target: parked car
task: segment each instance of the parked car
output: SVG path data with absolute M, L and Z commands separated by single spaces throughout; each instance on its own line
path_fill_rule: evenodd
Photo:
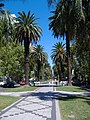
M 25 85 L 25 80 L 21 80 L 23 81 L 20 81 L 20 85 Z
M 68 81 L 67 78 L 62 78 L 61 82 L 60 80 L 60 85 L 63 86 L 64 86 L 68 85 Z
M 56 79 L 54 80 L 53 80 L 49 82 L 49 86 L 57 86 L 58 82 Z
M 15 81 L 6 81 L 4 85 L 2 86 L 6 88 L 7 87 L 13 88 L 16 83 Z
M 79 79 L 72 79 L 72 85 L 75 86 L 81 86 L 81 83 Z
M 31 86 L 35 86 L 35 80 L 31 79 L 33 80 L 29 80 L 30 87 Z
M 5 80 L 2 78 L 0 78 L 0 84 L 1 88 L 5 83 Z

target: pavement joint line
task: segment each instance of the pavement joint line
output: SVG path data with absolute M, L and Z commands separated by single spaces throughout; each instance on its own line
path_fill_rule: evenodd
M 18 110 L 19 109 L 25 111 L 23 112 L 12 114 L 11 114 L 7 116 L 6 115 L 2 117 L 0 117 L 1 118 L 12 116 L 19 115 L 20 114 L 24 114 L 28 113 L 28 112 L 32 114 L 37 115 L 40 117 L 44 118 L 48 118 L 47 117 L 46 115 L 41 115 L 37 113 L 36 112 L 36 111 L 44 109 L 46 109 L 46 107 L 41 109 L 33 110 L 34 111 L 30 110 L 27 110 L 19 108 L 16 106 Z M 47 106 L 47 108 L 48 108 L 48 107 Z
M 22 97 L 22 98 L 13 103 L 9 106 L 0 111 L 0 116 L 6 112 L 14 106 L 26 98 L 24 97 Z
M 28 105 L 30 103 L 34 103 L 42 105 L 49 107 L 52 107 L 49 105 L 43 104 L 43 102 L 36 102 L 24 100 L 29 103 L 24 105 Z M 21 106 L 20 104 L 19 106 Z
M 21 98 L 15 102 L 8 106 L 2 110 L 0 112 L 0 116 L 10 109 L 17 104 L 26 98 L 27 97 L 23 97 Z M 8 94 L 11 95 L 13 93 L 11 92 L 7 92 L 5 95 L 7 94 L 8 96 Z M 40 87 L 38 88 L 33 91 L 34 92 L 40 89 Z M 26 92 L 27 92 L 27 91 L 26 90 Z M 29 92 L 30 92 L 30 91 L 29 90 Z M 15 93 L 15 92 L 14 91 L 14 93 Z M 23 93 L 23 92 L 22 91 L 22 93 Z
M 51 108 L 53 106 L 49 107 L 50 106 L 47 107 L 43 106 L 43 108 L 38 108 L 40 109 L 34 108 L 36 109 L 32 111 L 34 111 L 46 109 Z M 19 107 L 17 106 L 15 106 L 15 108 L 22 110 L 26 112 L 31 112 L 31 110 L 27 110 Z

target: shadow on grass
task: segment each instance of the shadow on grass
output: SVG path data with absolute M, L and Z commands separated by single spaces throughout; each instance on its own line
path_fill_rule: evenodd
M 28 93 L 24 95 L 24 94 L 21 96 L 26 97 L 33 96 L 39 98 L 40 100 L 49 101 L 52 99 L 54 99 L 66 101 L 70 101 L 74 99 L 84 99 L 85 101 L 83 102 L 87 102 L 90 106 L 90 97 L 86 96 L 87 95 L 84 96 L 76 94 L 62 93 L 57 92 L 53 92 L 49 91 L 50 92 L 40 92 Z
M 85 90 L 89 92 L 90 92 L 90 86 L 81 86 L 80 88 L 83 90 Z
M 89 106 L 90 104 L 90 100 L 86 100 L 82 102 L 86 102 Z

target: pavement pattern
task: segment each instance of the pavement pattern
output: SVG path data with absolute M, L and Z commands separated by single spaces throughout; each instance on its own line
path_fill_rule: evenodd
M 59 109 L 58 102 L 55 98 L 54 100 L 54 93 L 53 95 L 54 88 L 52 87 L 42 87 L 39 89 L 35 92 L 34 92 L 27 94 L 22 94 L 22 96 L 23 98 L 18 102 L 13 105 L 12 106 L 5 110 L 0 113 L 0 120 L 61 120 L 61 117 Z

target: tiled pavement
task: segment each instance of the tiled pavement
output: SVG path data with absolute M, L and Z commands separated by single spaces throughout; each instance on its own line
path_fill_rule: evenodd
M 27 96 L 24 95 L 24 98 L 22 100 L 15 104 L 11 107 L 10 107 L 4 111 L 0 113 L 0 120 L 61 120 L 61 118 L 59 117 L 61 117 L 59 113 L 60 113 L 58 106 L 59 107 L 57 104 L 58 104 L 56 100 L 53 97 L 53 87 L 42 87 L 36 92 L 34 92 L 30 94 L 27 94 Z

